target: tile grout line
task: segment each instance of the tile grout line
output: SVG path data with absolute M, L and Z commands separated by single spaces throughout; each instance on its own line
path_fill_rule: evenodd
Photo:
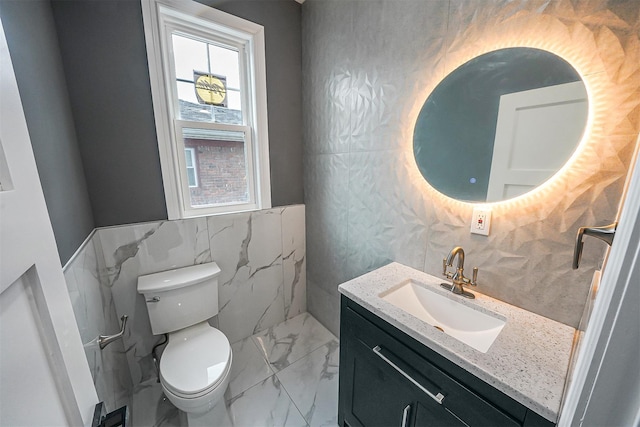
M 315 352 L 318 351 L 324 347 L 328 348 L 331 341 L 329 341 L 310 352 L 276 373 L 275 374 L 282 386 L 285 390 L 289 396 L 294 405 L 297 407 L 299 406 L 296 403 L 295 399 L 292 398 L 290 393 L 286 389 L 286 385 L 282 381 L 278 375 L 278 374 L 283 372 L 304 359 L 310 356 Z M 311 420 L 308 420 L 298 407 L 298 411 L 302 414 L 303 418 L 307 423 L 307 425 L 311 426 Z M 336 339 L 336 340 L 339 346 L 339 341 Z
M 271 367 L 272 365 L 268 358 L 264 356 L 266 353 L 266 348 L 264 352 L 256 341 L 255 337 L 260 334 L 264 333 L 267 330 L 265 330 L 249 336 L 257 347 L 261 355 L 269 365 Z M 307 311 L 298 315 L 294 317 L 301 316 L 306 313 L 309 317 L 313 319 L 334 339 L 339 342 L 338 338 L 315 318 L 312 314 Z M 328 341 L 314 348 L 304 355 L 293 361 L 287 365 L 287 367 L 301 359 L 329 342 Z M 279 326 L 288 321 L 294 319 L 292 318 L 271 327 L 272 328 Z M 287 369 L 286 368 L 281 369 Z
M 253 336 L 250 336 L 244 339 L 236 341 L 233 345 L 246 339 L 248 339 L 254 346 L 254 347 L 260 356 L 266 363 L 267 367 L 271 373 L 265 378 L 251 385 L 245 389 L 239 392 L 234 395 L 229 397 L 229 399 L 225 399 L 225 401 L 229 401 L 244 393 L 257 385 L 262 383 L 275 375 L 276 373 L 271 366 L 268 361 L 264 357 L 262 352 L 253 339 Z
M 308 427 L 309 423 L 304 416 L 289 393 L 286 389 L 284 385 L 280 380 L 276 373 L 270 367 L 272 374 L 241 392 L 233 396 L 224 399 L 225 406 L 239 396 L 253 389 L 271 379 L 275 377 L 277 381 L 280 386 L 284 391 L 289 401 L 305 422 Z
M 294 407 L 298 412 L 302 418 L 305 422 L 307 426 L 310 426 L 310 420 L 307 420 L 305 416 L 300 409 L 293 398 L 292 398 L 290 393 L 288 391 L 285 386 L 277 375 L 277 373 L 274 373 L 274 374 L 278 380 L 278 382 L 286 394 L 289 399 L 289 400 Z
M 276 377 L 287 394 L 289 398 L 309 427 L 312 421 L 307 419 L 305 413 L 304 415 L 296 403 L 296 402 L 291 396 L 291 395 L 286 388 L 285 384 L 283 383 L 278 375 L 278 373 L 284 372 L 286 370 L 290 367 L 308 357 L 313 353 L 323 347 L 328 346 L 329 341 L 321 346 L 305 355 L 281 370 L 275 373 Z

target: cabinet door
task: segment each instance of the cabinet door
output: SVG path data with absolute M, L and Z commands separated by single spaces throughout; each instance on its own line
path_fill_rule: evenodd
M 434 408 L 433 405 L 424 405 L 423 402 L 416 402 L 415 407 L 414 427 L 429 427 L 452 426 L 468 426 L 467 424 L 461 421 L 446 409 Z
M 370 319 L 374 315 L 355 311 L 347 304 L 356 304 L 343 299 L 341 314 L 341 340 L 339 418 L 340 425 L 344 426 L 344 419 L 352 427 L 382 425 L 397 426 L 401 425 L 402 414 L 409 413 L 407 425 L 432 426 L 468 425 L 474 427 L 519 427 L 523 425 L 526 409 L 502 395 L 481 381 L 448 362 L 443 365 L 449 369 L 445 370 L 435 363 L 436 355 L 424 346 L 418 347 L 411 344 L 410 339 L 398 331 L 383 328 L 389 326 L 378 318 Z M 459 380 L 450 373 L 457 372 L 466 382 Z M 496 402 L 503 403 L 499 407 Z
M 367 346 L 359 340 L 349 337 L 343 344 L 348 355 L 345 359 L 347 365 L 343 371 L 351 381 L 344 381 L 348 386 L 349 390 L 340 390 L 348 393 L 346 408 L 347 415 L 346 420 L 352 427 L 399 426 L 403 427 L 416 426 L 424 427 L 431 426 L 461 426 L 465 425 L 443 407 L 427 396 L 414 384 L 400 373 L 391 359 L 394 355 L 386 354 L 387 361 L 379 356 Z
M 411 403 L 410 391 L 404 384 L 388 372 L 377 365 L 377 361 L 362 352 L 356 340 L 342 338 L 341 348 L 346 354 L 345 360 L 341 362 L 341 388 L 340 393 L 345 402 L 343 410 L 347 422 L 351 427 L 402 426 L 405 409 Z

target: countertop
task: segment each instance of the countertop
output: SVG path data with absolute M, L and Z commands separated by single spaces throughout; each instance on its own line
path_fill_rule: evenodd
M 384 320 L 535 412 L 553 422 L 557 422 L 574 339 L 575 329 L 571 327 L 492 298 L 470 289 L 477 297 L 471 301 L 443 289 L 438 285 L 447 280 L 433 276 L 398 263 L 392 263 L 338 286 L 340 292 Z M 410 278 L 434 291 L 482 311 L 488 310 L 505 317 L 507 321 L 502 331 L 486 353 L 482 353 L 448 335 L 442 333 L 433 327 L 378 297 L 383 292 L 402 283 Z

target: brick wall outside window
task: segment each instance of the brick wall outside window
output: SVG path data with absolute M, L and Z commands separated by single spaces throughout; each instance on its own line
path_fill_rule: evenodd
M 191 204 L 194 206 L 215 203 L 221 203 L 247 201 L 248 197 L 246 177 L 246 164 L 244 148 L 244 142 L 228 141 L 216 141 L 200 139 L 185 139 L 185 148 L 195 148 L 198 180 L 198 187 L 190 188 Z

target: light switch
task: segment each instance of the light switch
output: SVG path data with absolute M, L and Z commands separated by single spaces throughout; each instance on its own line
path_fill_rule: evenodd
M 472 216 L 472 221 L 471 223 L 470 232 L 474 234 L 478 234 L 487 236 L 489 235 L 491 220 L 491 210 L 484 208 L 474 208 Z

